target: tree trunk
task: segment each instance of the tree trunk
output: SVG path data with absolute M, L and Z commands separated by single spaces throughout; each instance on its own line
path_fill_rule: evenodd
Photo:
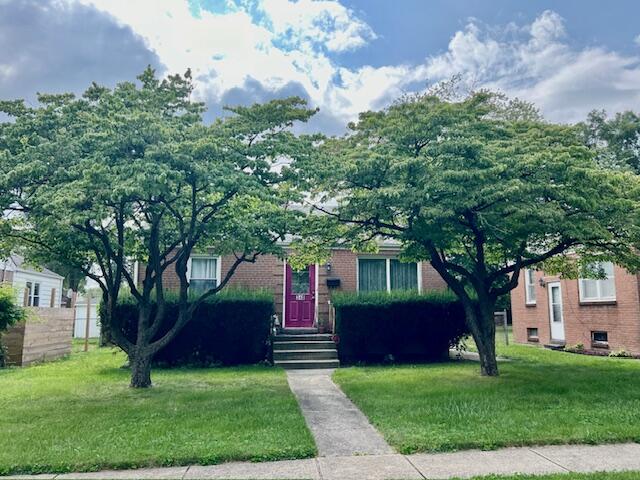
M 472 307 L 465 308 L 466 319 L 477 347 L 480 360 L 481 374 L 484 376 L 499 376 L 499 371 L 496 358 L 495 341 L 495 323 L 493 314 L 494 306 L 491 302 L 479 302 Z
M 498 376 L 499 372 L 497 363 L 495 347 L 495 327 L 492 332 L 485 332 L 481 333 L 482 339 L 475 339 L 480 359 L 481 375 L 486 376 Z
M 148 388 L 152 386 L 151 377 L 151 363 L 153 355 L 145 354 L 140 352 L 130 357 L 131 377 L 130 388 Z

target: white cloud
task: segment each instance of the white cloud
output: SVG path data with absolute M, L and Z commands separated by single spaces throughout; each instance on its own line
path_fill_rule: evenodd
M 509 24 L 503 27 L 486 26 L 475 20 L 453 35 L 445 52 L 428 58 L 418 64 L 348 67 L 338 64 L 334 54 L 361 48 L 377 38 L 372 29 L 352 11 L 336 0 L 226 0 L 225 11 L 191 10 L 186 0 L 166 2 L 149 0 L 57 0 L 90 5 L 109 14 L 139 35 L 170 72 L 182 72 L 191 67 L 198 81 L 197 96 L 214 104 L 228 98 L 239 99 L 243 90 L 254 95 L 292 91 L 305 91 L 313 106 L 319 106 L 325 118 L 344 125 L 362 111 L 383 106 L 409 88 L 435 82 L 459 74 L 474 87 L 489 87 L 535 102 L 550 120 L 571 122 L 582 120 L 591 109 L 602 108 L 612 111 L 631 108 L 640 109 L 640 58 L 599 48 L 575 49 L 568 40 L 563 19 L 554 11 L 545 11 L 527 25 Z M 0 75 L 5 74 L 7 66 L 3 66 Z
M 640 108 L 640 58 L 626 55 L 600 48 L 573 49 L 565 39 L 566 34 L 563 19 L 555 12 L 545 11 L 528 26 L 517 29 L 515 37 L 512 24 L 502 31 L 481 27 L 471 21 L 465 29 L 454 33 L 446 52 L 427 59 L 427 72 L 431 80 L 445 79 L 455 74 L 461 74 L 466 82 L 475 87 L 489 87 L 534 102 L 549 120 L 564 122 L 582 121 L 590 110 L 603 108 L 612 111 Z
M 191 67 L 198 82 L 197 96 L 215 101 L 221 99 L 226 92 L 257 80 L 267 90 L 276 91 L 292 83 L 301 85 L 308 94 L 313 105 L 329 110 L 333 116 L 340 116 L 344 122 L 353 118 L 361 108 L 367 108 L 376 101 L 375 96 L 386 94 L 379 86 L 389 85 L 391 79 L 401 84 L 406 67 L 391 67 L 380 70 L 376 78 L 383 81 L 377 86 L 369 83 L 364 91 L 346 92 L 345 87 L 336 87 L 335 80 L 337 75 L 371 77 L 371 68 L 353 72 L 344 71 L 332 61 L 331 54 L 356 49 L 377 37 L 371 28 L 337 0 L 260 0 L 253 11 L 249 8 L 250 2 L 236 3 L 227 0 L 227 8 L 222 14 L 200 9 L 195 16 L 186 1 L 158 2 L 154 0 L 69 0 L 91 5 L 111 15 L 141 36 L 158 56 L 170 72 L 182 72 Z M 367 101 L 363 92 L 368 90 L 371 94 Z M 348 83 L 354 86 L 359 83 L 355 78 Z M 387 70 L 390 78 L 383 75 Z
M 357 49 L 377 37 L 372 29 L 364 22 L 355 16 L 353 12 L 334 0 L 300 0 L 293 2 L 286 0 L 263 0 L 261 7 L 273 27 L 274 33 L 287 44 L 296 45 L 306 44 L 323 45 L 328 51 L 339 52 Z

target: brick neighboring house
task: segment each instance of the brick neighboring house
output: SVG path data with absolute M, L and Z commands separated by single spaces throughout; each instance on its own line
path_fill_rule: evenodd
M 346 249 L 334 249 L 328 262 L 309 266 L 305 271 L 294 272 L 285 261 L 270 255 L 260 256 L 255 263 L 242 263 L 229 282 L 227 287 L 262 288 L 273 290 L 276 314 L 285 328 L 299 328 L 320 327 L 326 330 L 330 328 L 330 298 L 333 291 L 360 291 L 410 289 L 422 291 L 447 288 L 445 282 L 428 262 L 404 263 L 397 260 L 400 248 L 396 245 L 383 244 L 378 254 L 358 254 Z M 234 260 L 233 255 L 225 256 L 194 254 L 189 261 L 188 272 L 191 288 L 206 288 L 216 284 L 227 272 Z M 164 273 L 165 288 L 177 288 L 179 283 L 174 271 L 169 270 Z M 137 275 L 140 282 L 143 272 L 139 267 Z
M 640 355 L 640 277 L 608 262 L 603 262 L 601 266 L 607 275 L 607 279 L 561 279 L 556 276 L 546 275 L 543 271 L 527 270 L 522 272 L 518 287 L 511 294 L 511 299 L 514 337 L 516 342 L 564 345 L 583 344 L 585 349 L 602 352 L 621 350 Z

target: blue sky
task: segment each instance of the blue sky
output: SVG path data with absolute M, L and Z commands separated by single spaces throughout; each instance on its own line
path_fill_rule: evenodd
M 308 129 L 320 129 L 328 133 L 342 133 L 346 124 L 364 110 L 382 108 L 403 93 L 425 89 L 429 86 L 458 74 L 469 88 L 487 87 L 534 102 L 550 121 L 578 122 L 594 107 L 612 112 L 640 107 L 640 2 L 633 0 L 526 0 L 75 0 L 0 0 L 0 99 L 23 97 L 33 104 L 35 92 L 82 91 L 92 80 L 108 85 L 135 77 L 149 63 L 165 74 L 193 69 L 197 83 L 196 97 L 208 103 L 208 119 L 220 114 L 222 105 L 255 102 L 286 95 L 300 95 L 321 110 Z

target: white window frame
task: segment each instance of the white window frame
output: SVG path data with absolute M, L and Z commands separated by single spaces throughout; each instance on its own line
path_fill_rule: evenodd
M 525 287 L 525 305 L 537 305 L 537 293 L 535 289 L 536 288 L 535 275 L 535 270 L 531 269 L 524 269 Z M 532 300 L 530 293 L 530 287 L 533 287 L 534 294 L 534 298 Z M 529 278 L 529 272 L 533 272 L 533 282 Z
M 359 292 L 359 264 L 360 260 L 385 260 L 386 286 L 386 290 L 389 294 L 391 291 L 391 260 L 400 260 L 396 257 L 369 255 L 358 255 L 356 259 L 356 291 Z M 418 292 L 422 293 L 422 262 L 420 261 L 416 263 L 417 282 Z
M 192 279 L 191 277 L 192 263 L 192 259 L 207 259 L 216 260 L 216 288 L 222 280 L 221 277 L 221 271 L 222 257 L 220 256 L 204 254 L 192 254 L 187 263 L 187 278 L 190 284 Z M 195 279 L 198 280 L 211 280 L 209 279 Z
M 609 302 L 616 301 L 615 269 L 615 265 L 611 262 L 597 262 L 597 264 L 610 263 L 612 266 L 612 274 L 607 276 L 606 280 L 613 280 L 613 295 L 606 297 L 602 296 L 602 282 L 606 279 L 579 278 L 578 281 L 579 296 L 580 302 L 587 303 Z M 585 297 L 584 294 L 583 281 L 591 281 L 595 282 L 597 294 L 597 297 Z
M 39 307 L 40 305 L 40 301 L 42 297 L 41 292 L 41 283 L 33 281 L 25 281 L 25 287 L 28 291 L 27 304 L 26 306 L 30 307 L 34 306 Z M 38 300 L 38 305 L 34 305 L 35 298 L 39 299 Z M 38 291 L 38 295 L 35 295 L 36 285 Z M 31 285 L 31 288 L 28 286 Z

